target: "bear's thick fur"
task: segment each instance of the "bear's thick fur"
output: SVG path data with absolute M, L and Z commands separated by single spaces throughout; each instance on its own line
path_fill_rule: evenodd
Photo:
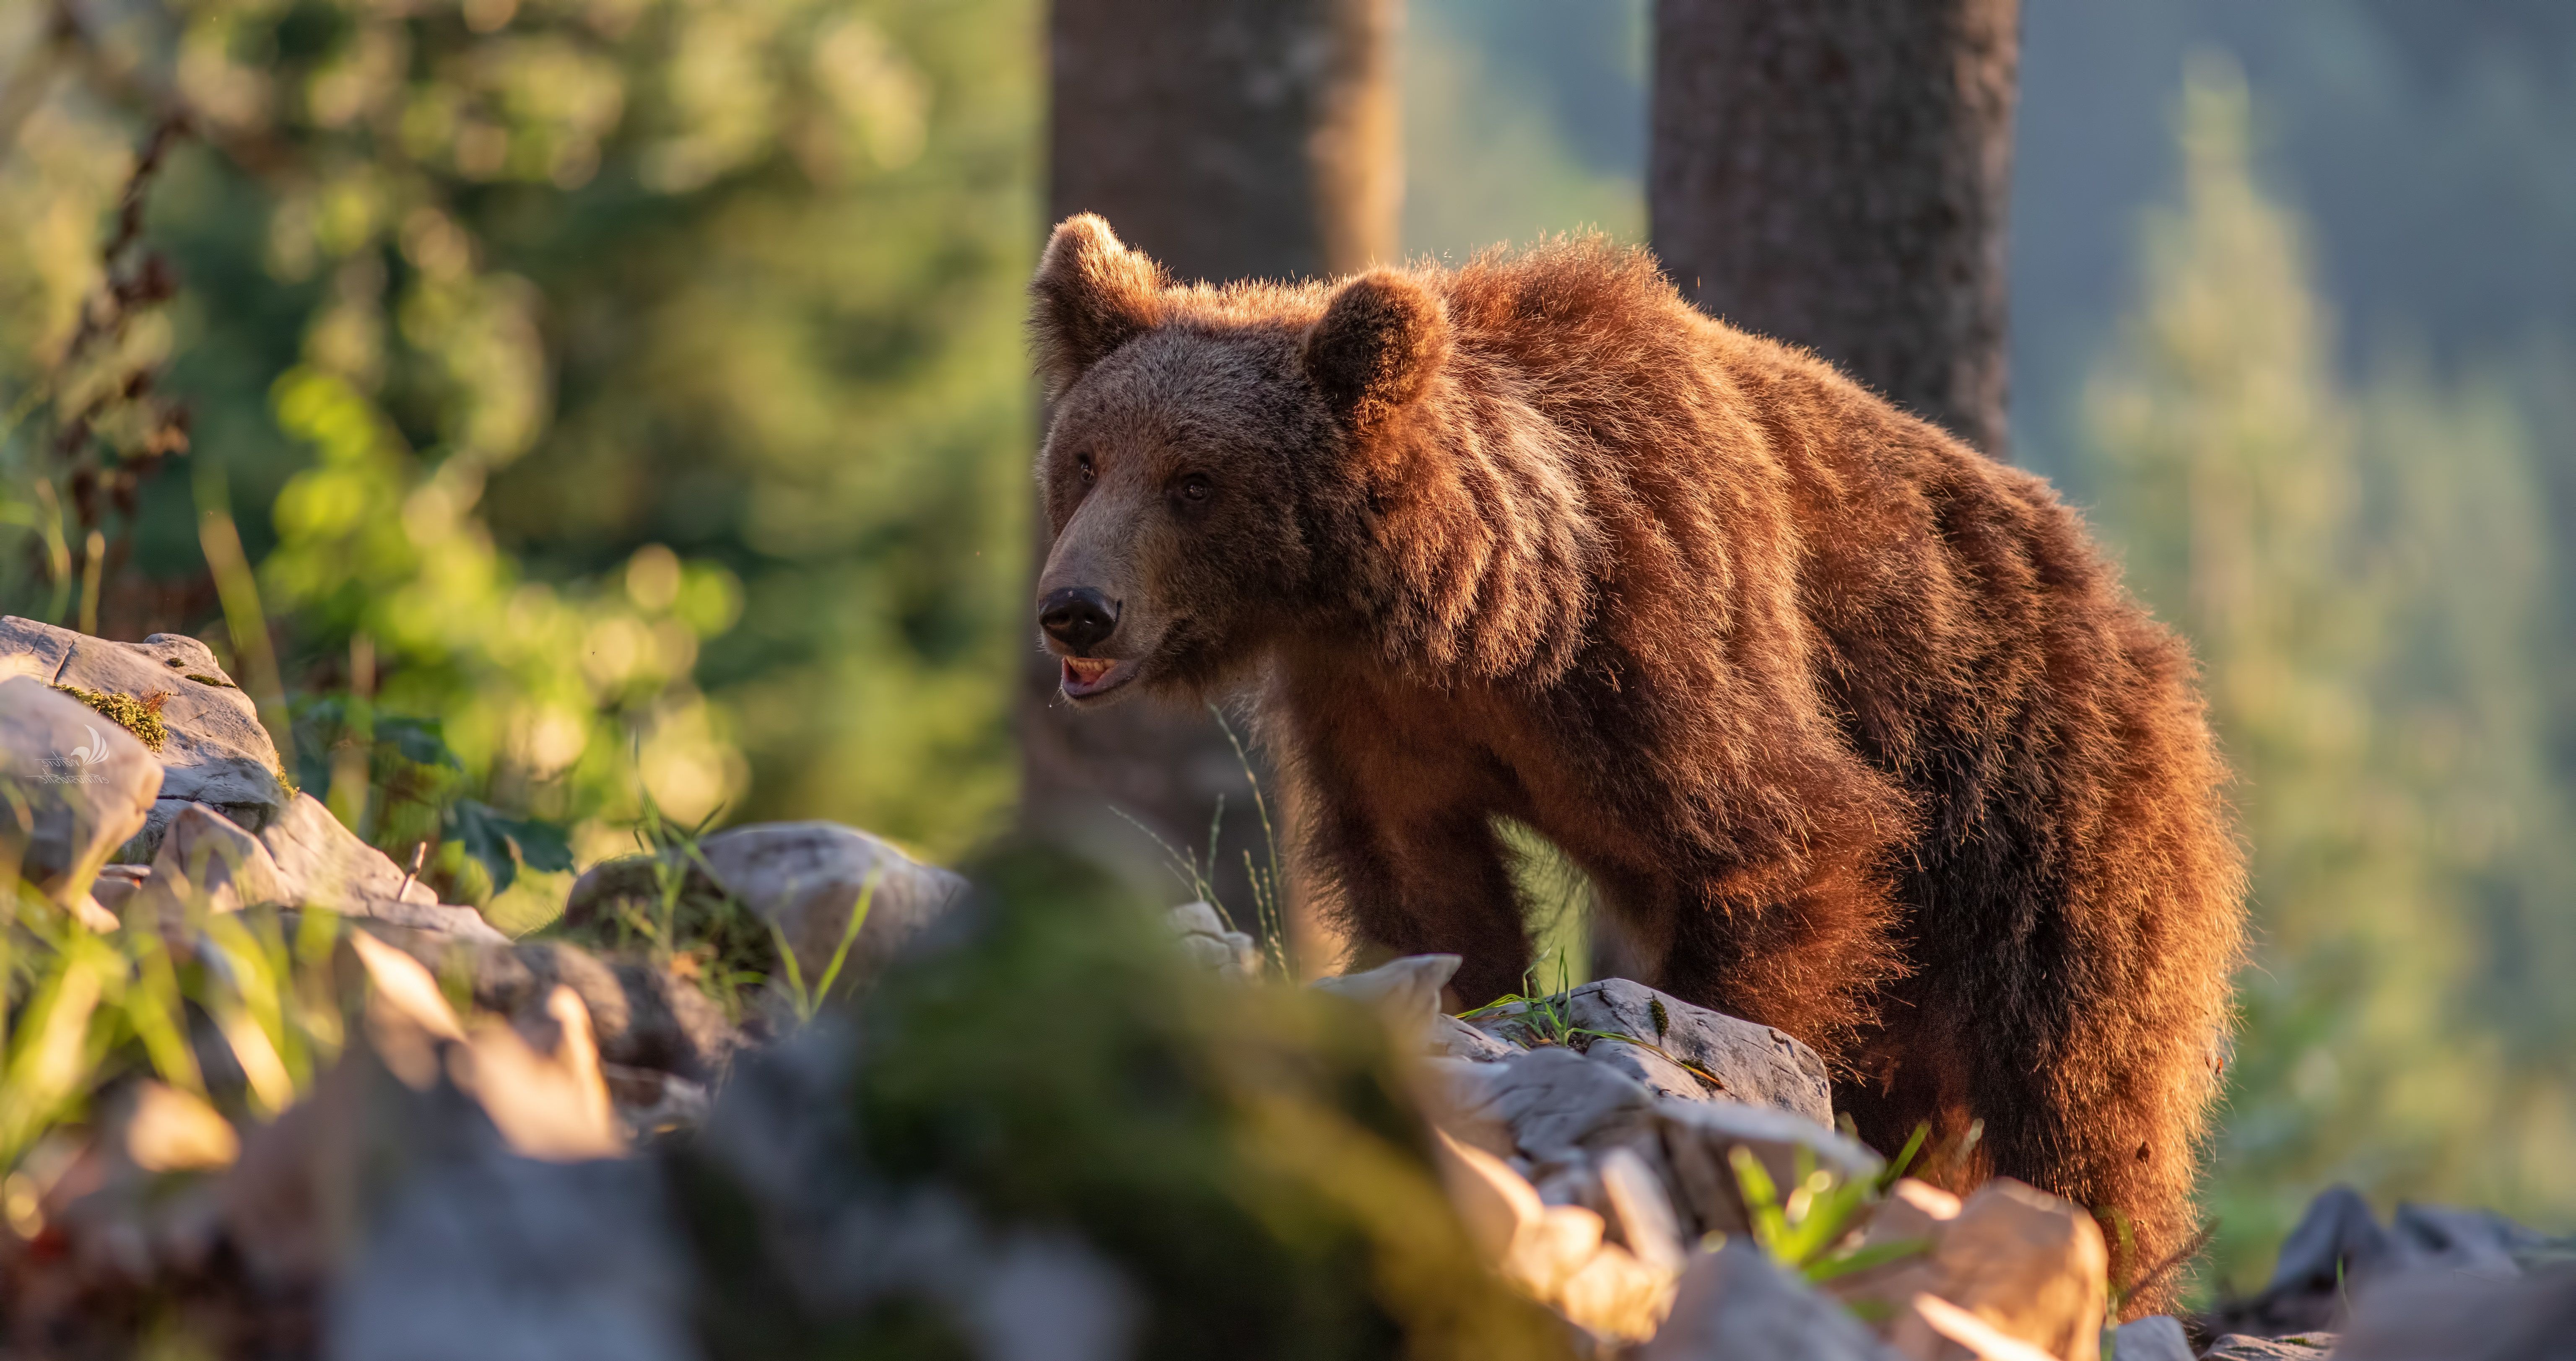
M 1039 587 L 1042 620 L 1077 705 L 1143 690 L 1196 696 L 1256 685 L 1261 726 L 1298 808 L 1297 870 L 1362 940 L 1394 951 L 1460 953 L 1459 995 L 1471 1005 L 1519 986 L 1531 952 L 1496 818 L 1532 826 L 1586 871 L 1660 988 L 1795 1033 L 1838 1063 L 1838 1104 L 1883 1151 L 1929 1121 L 1937 1147 L 1982 1120 L 1983 1138 L 1951 1179 L 2006 1173 L 2127 1220 L 2133 1277 L 2189 1240 L 2197 1144 L 2221 1066 L 2244 883 L 2187 651 L 2125 594 L 2078 519 L 2040 479 L 1985 457 L 1798 350 L 1732 329 L 1686 306 L 1644 253 L 1577 241 L 1445 270 L 1377 271 L 1334 284 L 1179 286 L 1087 215 L 1057 228 L 1033 285 L 1035 338 L 1054 411 L 1039 470 L 1055 537 Z

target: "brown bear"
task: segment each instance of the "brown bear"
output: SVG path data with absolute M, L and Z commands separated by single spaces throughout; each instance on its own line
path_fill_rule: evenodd
M 2241 932 L 2242 871 L 2187 650 L 2125 594 L 2078 518 L 2041 479 L 1991 460 L 1799 350 L 1730 328 L 1685 304 L 1646 253 L 1578 240 L 1447 269 L 1377 270 L 1338 283 L 1177 285 L 1094 216 L 1058 226 L 1033 283 L 1033 333 L 1053 413 L 1038 468 L 1053 538 L 1038 587 L 1040 623 L 1077 707 L 1142 691 L 1198 697 L 1251 688 L 1263 735 L 1295 797 L 1297 872 L 1361 941 L 1400 952 L 1457 952 L 1465 1003 L 1517 989 L 1531 952 L 1497 818 L 1533 827 L 1587 873 L 1659 988 L 1798 1035 L 1838 1067 L 1837 1103 L 1883 1151 L 1927 1121 L 1938 1144 L 1984 1129 L 1953 1180 L 2008 1174 L 2079 1201 L 2133 1236 L 2132 1278 L 2190 1239 L 2197 1146 L 2219 1074 Z

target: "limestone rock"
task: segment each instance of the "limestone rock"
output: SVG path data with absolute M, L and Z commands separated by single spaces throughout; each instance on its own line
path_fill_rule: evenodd
M 1890 1249 L 1897 1244 L 1917 1245 L 1919 1251 L 1876 1266 L 1838 1276 L 1824 1285 L 1825 1291 L 1846 1303 L 1891 1315 L 1907 1307 L 1915 1295 L 1932 1291 L 1940 1285 L 1934 1259 L 1941 1237 L 1963 1208 L 1957 1196 L 1909 1177 L 1898 1180 L 1872 1210 L 1860 1242 L 1861 1249 Z
M 1374 1009 L 1399 1033 L 1410 1037 L 1430 1028 L 1442 1014 L 1441 993 L 1461 964 L 1461 957 L 1449 954 L 1428 954 L 1403 957 L 1362 973 L 1315 979 L 1310 985 L 1313 989 L 1345 997 Z
M 1443 1057 L 1480 1062 L 1500 1062 L 1525 1051 L 1501 1041 L 1453 1016 L 1443 1013 L 1434 1017 L 1424 1037 L 1427 1052 Z
M 2008 1335 L 2063 1361 L 2095 1361 L 2099 1353 L 2099 1332 L 2107 1302 L 2108 1252 L 2097 1224 L 2085 1209 L 2008 1178 L 1995 1178 L 1977 1189 L 1943 1230 L 1931 1263 L 1939 1283 L 1932 1293 Z M 1956 1332 L 1935 1328 L 1957 1342 Z
M 1261 969 L 1257 943 L 1251 935 L 1230 928 L 1211 903 L 1195 901 L 1173 908 L 1167 919 L 1180 937 L 1183 951 L 1194 961 L 1225 976 L 1241 979 L 1257 978 Z
M 714 834 L 698 843 L 696 858 L 678 867 L 690 888 L 728 895 L 785 935 L 809 986 L 827 970 L 863 890 L 870 897 L 867 916 L 843 966 L 843 979 L 860 981 L 876 974 L 892 957 L 967 896 L 967 881 L 950 871 L 916 861 L 890 843 L 857 829 L 825 821 L 755 824 Z M 651 857 L 635 857 L 594 865 L 573 886 L 562 923 L 583 928 L 610 917 L 617 900 L 652 891 L 657 866 Z
M 1680 1256 L 1677 1245 L 1658 1245 L 1669 1261 L 1649 1260 L 1626 1247 L 1606 1242 L 1603 1217 L 1581 1206 L 1545 1204 L 1531 1185 L 1498 1157 L 1435 1133 L 1435 1158 L 1473 1245 L 1500 1273 L 1530 1296 L 1554 1307 L 1570 1321 L 1615 1344 L 1634 1344 L 1654 1334 L 1667 1309 Z
M 180 922 L 192 905 L 217 914 L 260 905 L 296 906 L 301 904 L 300 885 L 292 887 L 264 843 L 205 804 L 190 803 L 168 825 L 148 875 L 132 898 L 131 911 L 161 922 Z
M 2131 1321 L 2113 1330 L 2110 1361 L 2197 1361 L 2182 1322 L 2170 1315 L 2154 1315 Z
M 1832 1121 L 1830 1080 L 1821 1058 L 1805 1045 L 1780 1031 L 1701 1008 L 1628 979 L 1607 979 L 1576 987 L 1554 1004 L 1571 1027 L 1631 1038 L 1659 1049 L 1703 1087 L 1740 1102 L 1792 1112 L 1824 1125 Z M 1527 1003 L 1515 1003 L 1475 1017 L 1473 1025 L 1507 1042 L 1558 1038 L 1531 1034 L 1546 1025 Z M 1605 1057 L 1625 1067 L 1642 1068 L 1633 1057 L 1615 1052 Z M 1677 1086 L 1668 1076 L 1648 1078 L 1648 1086 Z M 1697 1095 L 1698 1089 L 1668 1094 Z
M 1565 1048 L 1550 1046 L 1495 1063 L 1455 1065 L 1441 1070 L 1451 1078 L 1448 1089 L 1453 1115 L 1469 1127 L 1485 1125 L 1504 1130 L 1516 1151 L 1534 1164 L 1585 1158 L 1591 1150 L 1650 1139 L 1656 1115 L 1655 1097 L 1637 1082 Z
M 53 684 L 143 699 L 165 694 L 158 716 L 169 735 L 154 755 L 166 773 L 159 796 L 173 803 L 150 818 L 142 841 L 123 858 L 147 860 L 157 848 L 155 834 L 189 801 L 214 805 L 233 821 L 257 832 L 286 802 L 278 752 L 248 696 L 223 672 L 206 644 L 184 635 L 154 634 L 139 644 L 111 641 L 16 617 L 0 618 L 0 664 Z
M 268 848 L 297 904 L 364 915 L 342 905 L 359 899 L 384 900 L 436 906 L 435 893 L 341 823 L 322 803 L 308 794 L 298 793 L 258 838 Z
M 1894 1361 L 1894 1354 L 1845 1308 L 1784 1271 L 1745 1238 L 1735 1236 L 1717 1251 L 1696 1253 L 1683 1273 L 1668 1316 L 1659 1332 L 1637 1353 L 1638 1361 Z
M 1813 1155 L 1815 1166 L 1850 1180 L 1878 1176 L 1883 1163 L 1873 1152 L 1841 1134 L 1783 1110 L 1728 1101 L 1694 1101 L 1660 1098 L 1652 1102 L 1650 1114 L 1660 1138 L 1661 1150 L 1699 1232 L 1742 1233 L 1748 1222 L 1730 1158 L 1732 1148 L 1745 1147 L 1758 1158 L 1778 1186 L 1795 1185 L 1799 1149 Z
M 2063 1359 L 1999 1328 L 1981 1316 L 1929 1293 L 1914 1295 L 1891 1322 L 1889 1333 L 1890 1348 L 1908 1361 L 2059 1361 Z
M 32 676 L 17 675 L 0 684 L 0 854 L 16 859 L 21 874 L 66 908 L 80 901 L 110 855 L 141 828 L 163 781 L 164 770 L 138 740 L 85 705 Z

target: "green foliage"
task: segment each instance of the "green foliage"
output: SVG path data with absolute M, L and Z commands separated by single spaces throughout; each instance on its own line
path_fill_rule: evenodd
M 1092 865 L 1033 848 L 1009 848 L 976 865 L 978 938 L 885 978 L 863 1006 L 856 1159 L 897 1184 L 938 1183 L 969 1197 L 989 1223 L 1051 1226 L 1077 1234 L 1135 1285 L 1149 1308 L 1136 1353 L 1160 1357 L 1397 1356 L 1487 1361 L 1563 1354 L 1562 1329 L 1479 1265 L 1440 1189 L 1398 1066 L 1374 1019 L 1293 988 L 1234 986 L 1185 964 L 1152 914 Z
M 2364 392 L 2345 390 L 2297 221 L 2255 183 L 2242 80 L 2221 64 L 2196 66 L 2183 103 L 2183 202 L 2149 221 L 2139 310 L 2087 396 L 2106 498 L 2101 523 L 2123 551 L 2133 587 L 2195 642 L 2217 731 L 2240 778 L 2234 794 L 2252 861 L 2259 966 L 2240 978 L 2243 1016 L 2212 1188 L 2220 1268 L 2248 1288 L 2310 1193 L 2344 1179 L 2380 1195 L 2491 1202 L 2524 1219 L 2576 1214 L 2576 1183 L 2561 1152 L 2576 1135 L 2564 1047 L 2576 1014 L 2565 1002 L 2565 906 L 2576 894 L 2569 794 L 2548 768 L 2550 710 L 2533 681 L 2555 667 L 2538 586 L 2549 540 L 2528 449 L 2497 387 L 2474 381 L 2444 392 L 2417 365 L 2389 364 Z
M 1813 1151 L 1802 1145 L 1795 1150 L 1793 1185 L 1785 1198 L 1756 1154 L 1742 1145 L 1730 1150 L 1729 1159 L 1755 1243 L 1778 1263 L 1816 1283 L 1919 1255 L 1930 1247 L 1924 1239 L 1895 1240 L 1862 1247 L 1857 1238 L 1871 1211 L 1912 1163 L 1928 1136 L 1928 1126 L 1918 1126 L 1898 1155 L 1875 1178 L 1846 1178 L 1817 1165 Z
M 771 922 L 771 932 L 791 1006 L 801 1022 L 811 1023 L 828 997 L 867 919 L 881 874 L 872 871 L 862 887 L 824 971 L 810 988 L 805 983 L 798 957 L 779 926 Z
M 113 634 L 208 626 L 225 554 L 251 564 L 280 639 L 273 682 L 253 673 L 268 645 L 246 569 L 220 584 L 258 698 L 340 693 L 438 719 L 477 799 L 607 841 L 640 787 L 693 822 L 720 807 L 838 816 L 950 853 L 989 830 L 1013 791 L 1006 709 L 1023 554 L 1028 404 L 1016 296 L 1034 240 L 1035 11 L 1017 0 L 777 0 L 713 7 L 673 0 L 588 4 L 147 1 L 104 23 L 0 25 L 0 415 L 0 530 L 25 546 L 0 556 L 6 608 L 61 621 L 92 596 Z M 178 446 L 203 465 L 195 480 L 148 476 Z M 149 119 L 183 108 L 189 132 L 155 139 Z M 364 651 L 375 671 L 363 684 L 341 662 Z M 467 857 L 506 884 L 507 861 Z M 97 231 L 120 197 L 135 209 Z
M 348 1016 L 330 965 L 342 928 L 336 915 L 319 911 L 300 913 L 292 930 L 274 910 L 212 915 L 192 903 L 182 923 L 135 922 L 117 933 L 95 934 L 21 883 L 0 910 L 0 1173 L 10 1173 L 50 1133 L 89 1119 L 95 1098 L 132 1077 L 149 1076 L 210 1101 L 236 1123 L 273 1117 L 301 1096 L 345 1040 Z M 232 1060 L 229 1074 L 207 1074 L 190 1035 L 202 1027 Z M 197 942 L 182 951 L 173 940 Z

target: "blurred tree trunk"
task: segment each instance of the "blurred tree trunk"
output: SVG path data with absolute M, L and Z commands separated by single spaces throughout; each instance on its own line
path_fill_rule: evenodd
M 1280 278 L 1349 272 L 1393 256 L 1400 189 L 1393 45 L 1399 0 L 1057 0 L 1051 16 L 1051 222 L 1083 210 L 1102 214 L 1125 242 L 1156 257 L 1180 279 Z M 1099 713 L 1072 715 L 1057 695 L 1057 670 L 1033 645 L 1020 717 L 1024 770 L 1023 819 L 1032 826 L 1089 837 L 1133 833 L 1110 810 L 1124 811 L 1173 845 L 1206 853 L 1210 820 L 1220 794 L 1225 802 L 1220 885 L 1238 918 L 1247 913 L 1242 852 L 1268 858 L 1247 783 L 1234 751 L 1207 712 L 1136 701 Z M 1290 933 L 1306 960 L 1325 945 L 1308 928 Z M 1042 556 L 1047 532 L 1042 517 L 1035 530 Z
M 1649 187 L 1651 239 L 1671 279 L 1706 311 L 1752 331 L 1810 347 L 1896 401 L 1998 457 L 2006 454 L 2006 223 L 2018 52 L 2018 0 L 1657 0 Z

